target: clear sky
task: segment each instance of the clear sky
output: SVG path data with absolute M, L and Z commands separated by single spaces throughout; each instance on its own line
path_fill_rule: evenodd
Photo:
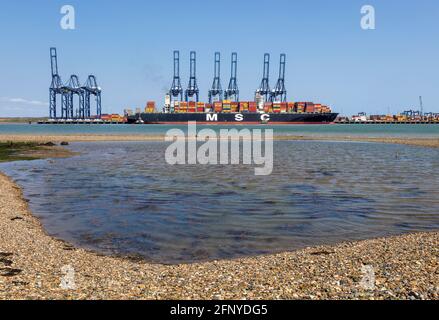
M 57 46 L 60 73 L 64 82 L 72 74 L 77 74 L 83 83 L 89 73 L 95 74 L 103 91 L 103 112 L 121 112 L 125 108 L 144 107 L 147 100 L 155 100 L 161 104 L 172 81 L 172 52 L 176 49 L 180 50 L 183 87 L 187 85 L 189 74 L 189 50 L 197 51 L 197 73 L 202 101 L 207 100 L 207 92 L 213 81 L 213 57 L 215 50 L 222 53 L 222 85 L 226 88 L 230 75 L 230 53 L 235 50 L 238 54 L 238 81 L 242 100 L 251 100 L 262 78 L 263 53 L 267 52 L 272 54 L 270 85 L 274 86 L 277 78 L 279 53 L 287 53 L 286 83 L 289 101 L 311 101 L 329 104 L 338 112 L 349 114 L 365 111 L 370 114 L 402 111 L 419 105 L 418 96 L 423 95 L 426 110 L 439 112 L 439 2 L 435 0 L 312 0 L 304 1 L 282 0 L 232 0 L 140 1 L 68 0 L 0 1 L 0 116 L 48 116 L 48 88 L 51 81 L 50 72 L 49 47 Z M 64 30 L 60 27 L 61 7 L 68 3 L 76 8 L 76 30 Z M 368 4 L 376 8 L 376 30 L 364 30 L 360 27 L 361 7 Z

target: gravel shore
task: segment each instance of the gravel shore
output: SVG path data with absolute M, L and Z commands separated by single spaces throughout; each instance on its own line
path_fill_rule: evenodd
M 39 221 L 30 213 L 19 188 L 6 176 L 0 174 L 0 299 L 439 299 L 439 233 L 412 234 L 403 236 L 311 248 L 288 253 L 239 259 L 171 266 L 151 264 L 131 259 L 105 256 L 73 247 L 46 234 Z

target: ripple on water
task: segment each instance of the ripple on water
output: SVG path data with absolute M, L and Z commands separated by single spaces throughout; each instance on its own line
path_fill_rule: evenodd
M 177 263 L 279 252 L 314 245 L 398 234 L 405 232 L 436 230 L 439 226 L 439 150 L 406 146 L 362 143 L 275 141 L 275 168 L 272 175 L 265 177 L 255 177 L 252 166 L 168 166 L 164 161 L 165 143 L 150 142 L 102 143 L 73 143 L 70 148 L 82 154 L 76 157 L 51 161 L 19 162 L 0 166 L 21 185 L 33 211 L 40 217 L 49 233 L 78 245 L 103 252 L 140 256 L 150 261 L 165 263 Z

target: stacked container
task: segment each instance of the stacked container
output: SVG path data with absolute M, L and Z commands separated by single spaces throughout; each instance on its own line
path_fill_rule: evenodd
M 320 104 L 315 104 L 314 107 L 315 110 L 313 111 L 316 113 L 321 113 L 323 109 L 322 110 L 322 105 Z
M 304 113 L 305 111 L 305 105 L 307 105 L 303 102 L 297 102 L 295 108 L 296 106 L 296 111 L 299 113 Z
M 187 113 L 188 109 L 188 102 L 180 102 L 180 112 L 183 113 Z
M 257 113 L 255 112 L 257 112 L 257 103 L 255 102 L 249 102 L 249 112 Z
M 239 105 L 239 112 L 248 112 L 249 110 L 249 103 L 247 102 L 240 102 Z
M 105 122 L 107 122 L 111 121 L 111 115 L 106 114 L 102 114 L 101 116 L 101 120 Z
M 331 113 L 332 111 L 330 107 L 326 106 L 322 106 L 321 111 L 321 113 Z
M 205 107 L 205 112 L 211 112 L 213 111 L 213 107 L 212 104 L 206 104 Z
M 180 112 L 180 101 L 175 101 L 171 103 L 171 112 L 176 112 L 176 113 Z
M 226 113 L 230 113 L 231 111 L 231 101 L 227 100 L 224 100 L 223 103 L 223 112 Z
M 233 113 L 237 113 L 239 110 L 239 103 L 237 102 L 232 102 L 231 105 L 231 112 Z
M 118 114 L 111 114 L 111 122 L 123 122 L 123 117 Z
M 314 113 L 315 111 L 315 107 L 314 103 L 310 102 L 306 102 L 305 105 L 305 111 L 308 113 Z
M 190 101 L 192 102 L 188 102 L 188 110 L 187 112 L 191 113 L 195 113 L 196 111 L 196 102 Z
M 154 113 L 155 111 L 155 102 L 153 101 L 148 101 L 145 108 L 145 113 Z
M 273 103 L 269 102 L 265 102 L 267 103 L 264 103 L 264 112 L 267 113 L 272 113 L 273 111 Z
M 223 106 L 222 102 L 215 102 L 214 105 L 214 112 L 217 113 L 221 113 L 223 108 Z
M 295 103 L 293 102 L 288 102 L 287 105 L 287 112 L 288 112 L 292 113 L 297 111 L 296 106 L 295 108 Z
M 280 106 L 281 108 L 281 113 L 285 113 L 287 112 L 288 104 L 285 102 L 281 102 Z
M 197 110 L 195 110 L 199 113 L 204 113 L 205 111 L 205 104 L 202 102 L 197 102 Z
M 280 102 L 276 102 L 274 103 L 273 104 L 273 113 L 280 113 L 281 111 L 281 104 Z

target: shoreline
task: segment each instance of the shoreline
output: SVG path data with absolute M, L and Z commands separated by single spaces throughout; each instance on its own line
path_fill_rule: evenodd
M 179 265 L 162 265 L 105 255 L 74 247 L 65 242 L 47 235 L 39 219 L 32 215 L 19 187 L 8 177 L 0 172 L 0 299 L 155 299 L 306 299 L 439 299 L 438 267 L 439 245 L 439 232 L 411 234 L 394 237 L 343 243 L 331 246 L 319 246 L 291 252 L 262 256 Z M 364 266 L 370 266 L 374 269 L 375 288 L 370 288 L 364 282 Z M 60 286 L 67 278 L 71 287 L 67 288 Z
M 63 142 L 135 142 L 148 141 L 155 142 L 164 141 L 165 136 L 163 135 L 108 135 L 85 134 L 77 135 L 31 135 L 21 134 L 23 135 L 13 134 L 6 135 L 4 134 L 0 134 L 0 141 L 25 142 L 33 142 L 44 143 L 49 141 L 58 143 Z M 354 142 L 386 143 L 435 148 L 439 148 L 439 138 L 407 138 L 385 137 L 369 137 L 347 136 L 321 136 L 287 135 L 278 135 L 273 137 L 275 141 L 331 141 Z

